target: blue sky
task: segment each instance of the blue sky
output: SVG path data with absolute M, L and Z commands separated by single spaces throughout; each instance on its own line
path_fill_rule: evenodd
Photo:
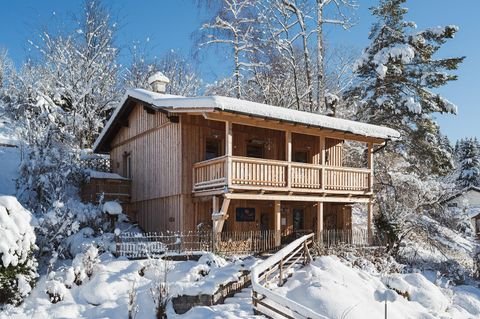
M 460 79 L 439 90 L 446 98 L 458 105 L 459 111 L 457 116 L 437 116 L 443 132 L 453 141 L 464 136 L 480 136 L 480 129 L 477 123 L 480 119 L 480 110 L 477 96 L 480 82 L 478 78 L 480 74 L 480 42 L 478 38 L 480 0 L 465 0 L 455 3 L 445 0 L 409 0 L 406 5 L 409 9 L 408 19 L 416 22 L 419 29 L 448 24 L 457 24 L 461 28 L 456 38 L 446 44 L 439 53 L 440 56 L 467 56 L 458 73 Z M 121 27 L 117 42 L 125 48 L 135 41 L 145 42 L 148 38 L 154 53 L 159 55 L 171 49 L 179 50 L 188 55 L 193 49 L 192 33 L 198 29 L 205 17 L 205 12 L 200 12 L 193 0 L 106 0 L 105 3 L 111 8 Z M 27 40 L 36 41 L 38 32 L 41 28 L 79 12 L 82 0 L 16 0 L 0 2 L 0 46 L 8 50 L 11 58 L 18 64 L 29 54 Z M 339 45 L 351 47 L 360 54 L 362 48 L 368 44 L 368 31 L 373 21 L 368 9 L 377 3 L 372 0 L 359 0 L 360 7 L 356 12 L 358 24 L 348 31 L 327 27 L 326 37 L 331 46 Z M 212 79 L 223 74 L 225 69 L 225 55 L 220 52 L 212 52 L 199 66 L 203 76 L 208 79 Z

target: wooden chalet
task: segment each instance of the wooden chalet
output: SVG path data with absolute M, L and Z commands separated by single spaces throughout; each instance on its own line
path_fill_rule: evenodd
M 351 229 L 351 203 L 365 203 L 368 207 L 368 229 L 371 230 L 374 163 L 372 154 L 388 140 L 399 137 L 397 130 L 279 107 L 219 96 L 189 98 L 164 94 L 141 89 L 129 90 L 94 144 L 95 153 L 110 154 L 112 172 L 129 179 L 131 192 L 128 203 L 124 203 L 125 211 L 147 231 L 191 231 L 208 224 L 215 232 L 277 230 L 276 242 L 280 243 L 281 237 L 303 230 L 320 232 L 325 229 Z M 364 149 L 364 167 L 345 167 L 345 141 L 353 141 Z

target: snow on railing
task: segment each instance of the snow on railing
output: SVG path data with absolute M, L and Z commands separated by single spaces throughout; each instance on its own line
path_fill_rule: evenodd
M 314 233 L 304 236 L 294 241 L 263 262 L 252 269 L 251 276 L 253 294 L 252 299 L 253 308 L 256 313 L 263 314 L 269 317 L 276 318 L 300 318 L 323 319 L 329 318 L 317 313 L 311 309 L 273 291 L 269 287 L 281 286 L 284 282 L 289 273 L 294 267 L 300 263 L 304 265 L 311 261 L 311 257 L 309 251 L 314 242 Z

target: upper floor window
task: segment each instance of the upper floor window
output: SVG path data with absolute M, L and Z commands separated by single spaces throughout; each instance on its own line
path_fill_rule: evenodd
M 125 152 L 123 156 L 123 173 L 124 177 L 131 179 L 132 177 L 132 159 L 131 152 Z
M 205 150 L 205 160 L 207 160 L 215 158 L 221 156 L 221 140 L 219 139 L 212 138 L 208 138 L 206 139 Z

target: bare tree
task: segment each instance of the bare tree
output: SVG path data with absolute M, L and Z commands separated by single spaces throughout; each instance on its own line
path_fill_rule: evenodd
M 254 44 L 256 30 L 255 26 L 256 18 L 252 11 L 254 0 L 224 0 L 222 5 L 216 15 L 208 22 L 203 24 L 201 28 L 200 47 L 215 45 L 223 45 L 229 47 L 232 51 L 232 57 L 234 85 L 234 95 L 238 98 L 242 97 L 242 72 L 253 67 L 247 56 L 257 50 Z
M 350 28 L 352 25 L 352 18 L 344 12 L 345 10 L 354 9 L 358 6 L 355 0 L 316 0 L 316 5 L 317 19 L 316 23 L 317 41 L 316 55 L 317 59 L 317 103 L 318 111 L 326 111 L 325 102 L 325 80 L 324 57 L 324 49 L 323 28 L 324 24 L 329 24 L 338 25 L 346 29 Z M 334 17 L 330 18 L 324 16 L 326 6 L 334 6 L 336 14 Z

